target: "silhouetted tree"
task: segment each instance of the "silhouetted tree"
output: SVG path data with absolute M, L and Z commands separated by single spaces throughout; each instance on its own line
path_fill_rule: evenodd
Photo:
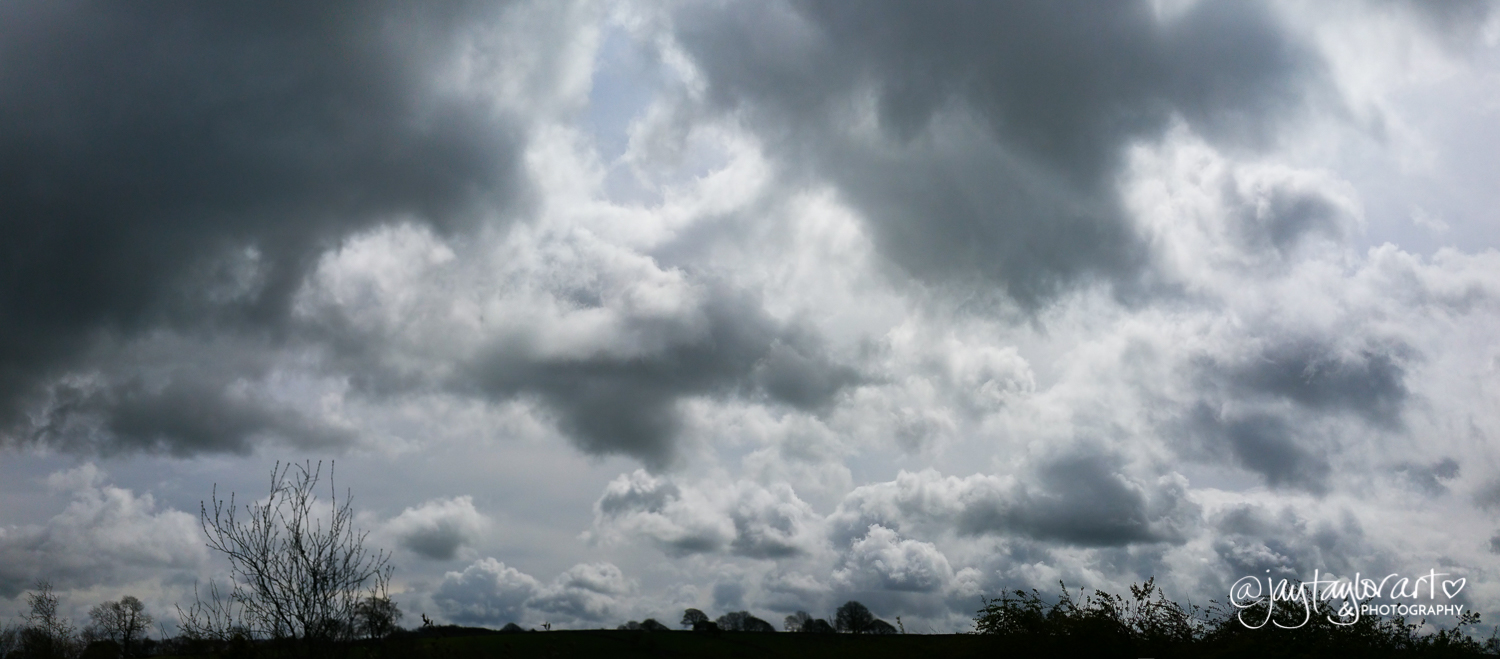
M 641 621 L 640 626 L 641 629 L 649 631 L 669 631 L 669 628 L 665 625 L 651 618 Z
M 897 634 L 896 627 L 881 619 L 875 619 L 864 628 L 863 633 L 874 634 Z
M 367 534 L 354 528 L 350 496 L 339 500 L 330 469 L 329 517 L 321 518 L 313 508 L 319 503 L 314 492 L 321 475 L 321 461 L 315 469 L 310 462 L 300 465 L 278 463 L 271 471 L 270 496 L 263 502 L 247 504 L 240 518 L 234 493 L 228 501 L 218 499 L 215 486 L 211 515 L 206 503 L 200 506 L 200 522 L 211 548 L 227 556 L 231 569 L 231 590 L 222 598 L 212 582 L 208 601 L 200 597 L 188 611 L 178 610 L 182 629 L 189 637 L 228 640 L 239 637 L 261 637 L 291 641 L 303 650 L 352 637 L 357 628 L 357 607 L 363 599 L 384 597 L 391 570 L 388 553 L 367 551 L 363 544 Z
M 856 601 L 850 601 L 836 609 L 835 624 L 837 631 L 851 633 L 864 633 L 866 629 L 875 619 L 872 613 L 862 604 Z
M 89 613 L 92 623 L 92 630 L 96 636 L 118 643 L 123 654 L 128 657 L 134 656 L 137 642 L 146 635 L 154 621 L 151 615 L 145 611 L 143 603 L 136 597 L 127 595 L 118 601 L 107 601 L 93 607 Z
M 695 628 L 697 623 L 709 621 L 708 616 L 700 610 L 693 608 L 689 608 L 685 610 L 681 623 L 684 627 Z
M 399 629 L 397 624 L 403 616 L 397 605 L 388 597 L 377 597 L 372 595 L 362 600 L 356 605 L 355 612 L 357 632 L 363 636 L 375 639 L 384 638 Z
M 42 580 L 35 583 L 34 591 L 26 593 L 28 612 L 24 615 L 25 625 L 20 631 L 20 648 L 22 656 L 32 659 L 66 659 L 77 655 L 83 649 L 76 629 L 70 620 L 59 614 L 59 601 L 48 581 Z
M 810 614 L 805 611 L 797 611 L 796 613 L 787 616 L 784 620 L 784 630 L 790 632 L 800 632 L 806 623 L 811 622 L 812 618 Z

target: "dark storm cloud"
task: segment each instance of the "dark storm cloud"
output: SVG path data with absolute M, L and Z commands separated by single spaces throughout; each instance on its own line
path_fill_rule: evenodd
M 1314 427 L 1309 418 L 1336 423 L 1345 415 L 1376 429 L 1400 430 L 1403 426 L 1402 414 L 1410 397 L 1404 363 L 1415 357 L 1405 345 L 1344 352 L 1325 342 L 1314 340 L 1280 339 L 1241 360 L 1202 358 L 1194 361 L 1203 398 L 1183 414 L 1178 430 L 1203 454 L 1232 458 L 1238 465 L 1261 475 L 1268 485 L 1322 493 L 1327 491 L 1327 478 L 1332 473 L 1326 431 Z
M 349 432 L 327 426 L 291 408 L 235 393 L 232 383 L 179 372 L 162 386 L 152 386 L 137 378 L 100 387 L 80 387 L 65 383 L 52 386 L 42 422 L 33 426 L 31 440 L 79 452 L 111 453 L 132 450 L 187 455 L 200 452 L 249 453 L 257 440 L 275 440 L 307 447 L 328 447 L 349 444 L 354 438 Z
M 1303 102 L 1308 78 L 1320 75 L 1321 63 L 1277 25 L 1265 6 L 1249 3 L 1196 3 L 1180 15 L 1158 19 L 1147 1 L 1080 8 L 1056 3 L 789 2 L 732 4 L 723 11 L 694 7 L 676 17 L 677 35 L 704 73 L 713 105 L 742 112 L 799 182 L 832 181 L 869 218 L 879 250 L 903 269 L 926 280 L 996 283 L 1023 305 L 1034 306 L 1081 280 L 1098 277 L 1130 282 L 1148 265 L 1148 248 L 1123 217 L 1111 190 L 1123 147 L 1134 140 L 1152 137 L 1178 118 L 1210 138 L 1242 145 L 1261 144 L 1283 115 Z M 851 134 L 868 101 L 880 139 Z
M 648 540 L 670 556 L 681 556 L 725 550 L 734 555 L 764 559 L 786 558 L 808 553 L 817 542 L 812 533 L 819 520 L 809 506 L 798 498 L 790 486 L 782 484 L 767 488 L 743 480 L 726 484 L 723 490 L 715 491 L 698 488 L 681 488 L 666 479 L 638 470 L 610 483 L 595 505 L 595 520 L 590 535 L 596 538 L 634 537 Z
M 0 429 L 14 441 L 25 407 L 36 402 L 44 383 L 76 366 L 73 359 L 101 336 L 127 339 L 160 327 L 183 331 L 241 331 L 281 336 L 290 298 L 318 254 L 352 232 L 398 218 L 426 222 L 441 231 L 459 230 L 481 208 L 503 208 L 520 194 L 515 132 L 480 98 L 436 88 L 437 67 L 447 64 L 476 13 L 456 4 L 433 10 L 392 3 L 323 4 L 285 3 L 258 4 L 17 2 L 0 7 L 0 258 Z M 116 382 L 108 422 L 132 442 L 182 452 L 243 449 L 243 436 L 266 427 L 264 416 L 183 381 L 149 393 Z M 232 438 L 204 442 L 202 423 L 229 422 Z
M 1457 478 L 1460 472 L 1460 466 L 1458 462 L 1449 456 L 1428 464 L 1422 464 L 1409 462 L 1398 465 L 1397 471 L 1402 474 L 1418 489 L 1431 495 L 1436 496 L 1447 494 L 1449 490 L 1446 482 Z
M 1403 362 L 1411 356 L 1411 351 L 1402 345 L 1386 349 L 1370 348 L 1351 354 L 1344 354 L 1320 341 L 1278 341 L 1245 362 L 1218 368 L 1218 373 L 1207 377 L 1218 377 L 1233 395 L 1265 397 L 1292 401 L 1309 410 L 1320 412 L 1351 412 L 1373 425 L 1388 428 L 1400 428 L 1402 411 L 1409 396 Z
M 835 545 L 845 545 L 875 524 L 904 533 L 916 530 L 926 532 L 954 531 L 962 535 L 1005 535 L 1086 547 L 1124 546 L 1138 543 L 1183 542 L 1201 516 L 1198 506 L 1187 497 L 1186 483 L 1168 478 L 1150 482 L 1124 475 L 1119 458 L 1088 448 L 1039 463 L 1023 480 L 1007 483 L 996 477 L 976 475 L 965 478 L 941 477 L 935 472 L 903 473 L 895 481 L 856 488 L 829 518 L 829 532 Z
M 1239 466 L 1259 474 L 1273 487 L 1292 487 L 1316 493 L 1325 493 L 1331 469 L 1327 456 L 1310 446 L 1305 433 L 1282 418 L 1271 414 L 1253 413 L 1231 418 L 1206 403 L 1199 403 L 1187 416 L 1185 432 L 1211 455 L 1230 457 Z
M 1316 569 L 1326 573 L 1350 575 L 1357 571 L 1367 574 L 1380 573 L 1388 566 L 1388 558 L 1371 548 L 1363 528 L 1348 510 L 1336 520 L 1316 520 L 1304 518 L 1288 507 L 1275 512 L 1259 505 L 1244 504 L 1218 513 L 1211 522 L 1215 531 L 1214 550 L 1230 569 L 1229 581 L 1245 575 L 1263 577 L 1268 573 L 1275 578 L 1304 578 Z
M 834 362 L 797 327 L 784 325 L 767 316 L 758 298 L 721 286 L 714 288 L 700 310 L 706 326 L 702 332 L 672 343 L 657 353 L 624 357 L 604 355 L 565 360 L 532 358 L 515 346 L 505 345 L 473 364 L 468 379 L 482 394 L 499 398 L 526 394 L 537 395 L 556 414 L 558 425 L 586 453 L 631 455 L 658 469 L 673 460 L 680 421 L 675 405 L 688 396 L 751 395 L 760 384 L 771 400 L 801 407 L 820 405 L 856 378 L 852 369 Z
M 1272 249 L 1284 255 L 1310 234 L 1321 233 L 1334 237 L 1341 237 L 1345 210 L 1335 202 L 1320 194 L 1279 186 L 1265 191 L 1263 198 L 1252 200 L 1243 199 L 1236 191 L 1230 190 L 1226 195 L 1239 210 L 1237 218 L 1243 244 L 1251 252 L 1262 252 Z
M 1038 539 L 1058 541 L 1081 546 L 1117 546 L 1144 542 L 1181 541 L 1181 526 L 1190 521 L 1178 518 L 1184 513 L 1197 516 L 1183 488 L 1165 487 L 1153 492 L 1119 473 L 1120 465 L 1109 457 L 1097 455 L 1074 455 L 1043 465 L 1033 486 L 1021 488 L 1004 508 L 980 506 L 968 508 L 957 520 L 957 528 L 962 532 L 972 534 L 1014 532 Z

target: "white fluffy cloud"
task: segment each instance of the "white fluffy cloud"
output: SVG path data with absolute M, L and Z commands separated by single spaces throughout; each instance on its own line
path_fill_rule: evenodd
M 636 588 L 636 584 L 625 577 L 619 568 L 609 563 L 576 564 L 546 584 L 493 558 L 484 558 L 457 572 L 448 572 L 434 591 L 433 599 L 448 619 L 462 624 L 500 626 L 510 622 L 526 625 L 538 625 L 543 622 L 580 625 L 603 622 L 620 613 L 625 600 Z
M 49 580 L 62 589 L 124 583 L 150 575 L 194 574 L 206 565 L 208 557 L 198 519 L 187 513 L 171 509 L 159 510 L 151 493 L 141 494 L 107 484 L 105 474 L 92 464 L 50 475 L 47 485 L 72 497 L 65 510 L 40 525 L 0 527 L 0 596 L 13 597 L 39 579 Z

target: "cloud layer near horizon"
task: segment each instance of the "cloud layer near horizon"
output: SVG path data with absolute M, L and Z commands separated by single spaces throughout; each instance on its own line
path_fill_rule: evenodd
M 1048 2 L 997 5 L 792 2 L 672 4 L 519 3 L 418 9 L 376 2 L 353 12 L 284 7 L 245 15 L 229 7 L 127 6 L 96 13 L 70 3 L 19 3 L 0 9 L 0 254 L 0 445 L 10 477 L 46 463 L 58 482 L 0 517 L 0 596 L 13 597 L 36 577 L 85 593 L 162 575 L 160 598 L 217 569 L 196 544 L 190 510 L 206 489 L 282 456 L 340 455 L 368 471 L 370 536 L 398 550 L 404 606 L 467 624 L 613 624 L 695 607 L 783 613 L 861 599 L 877 612 L 957 630 L 981 593 L 1057 582 L 1114 588 L 1155 575 L 1174 595 L 1206 599 L 1246 572 L 1465 570 L 1475 603 L 1495 602 L 1500 366 L 1500 252 L 1490 195 L 1465 181 L 1490 161 L 1500 24 L 1485 5 L 1332 4 L 1316 9 L 1268 3 L 1122 3 L 1085 15 Z

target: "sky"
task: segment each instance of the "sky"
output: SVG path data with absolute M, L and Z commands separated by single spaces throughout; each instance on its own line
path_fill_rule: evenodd
M 841 1 L 546 2 L 496 3 L 0 3 L 0 616 L 12 621 L 32 583 L 49 579 L 76 620 L 94 603 L 135 594 L 170 630 L 198 584 L 224 579 L 229 565 L 205 548 L 199 506 L 215 492 L 263 498 L 277 462 L 323 461 L 374 546 L 392 552 L 392 594 L 407 617 L 468 625 L 585 628 L 743 610 L 774 623 L 800 609 L 822 618 L 851 598 L 916 632 L 968 631 L 981 597 L 1019 588 L 1098 588 L 1118 593 L 1151 577 L 1175 600 L 1206 605 L 1241 578 L 1447 573 L 1467 581 L 1455 599 L 1489 618 L 1500 614 L 1500 86 L 1500 13 L 1494 3 L 1141 1 L 1100 4 Z

